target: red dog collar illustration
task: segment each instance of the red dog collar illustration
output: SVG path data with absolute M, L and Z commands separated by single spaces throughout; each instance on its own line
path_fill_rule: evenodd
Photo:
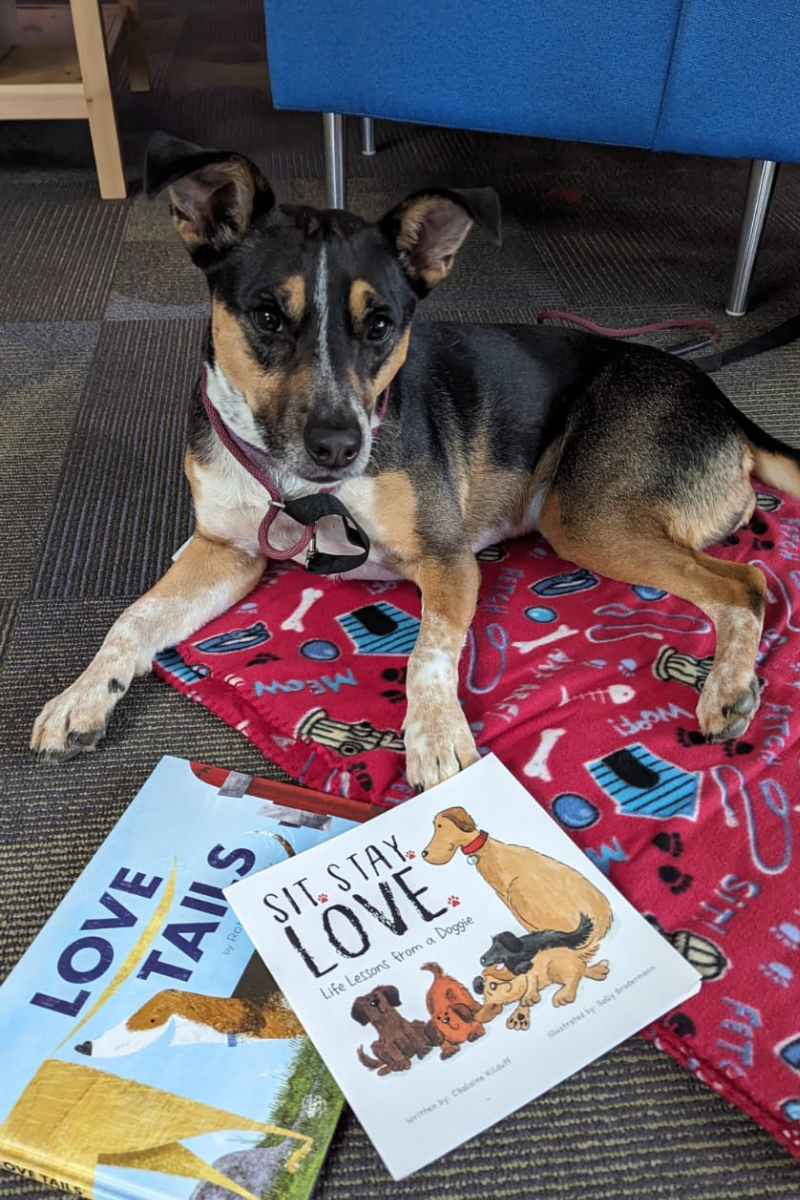
M 476 854 L 483 846 L 489 836 L 485 831 L 481 830 L 478 835 L 473 841 L 466 845 L 461 847 L 462 853 L 466 855 Z

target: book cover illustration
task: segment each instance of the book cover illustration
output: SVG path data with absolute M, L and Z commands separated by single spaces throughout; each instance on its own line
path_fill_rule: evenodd
M 300 1200 L 309 1195 L 342 1108 L 342 1096 L 225 898 L 222 887 L 281 859 L 286 860 L 354 826 L 370 810 L 335 800 L 309 793 L 308 810 L 287 805 L 280 786 L 174 758 L 164 758 L 0 990 L 0 1166 L 68 1193 L 99 1198 L 149 1195 L 170 1200 Z
M 686 999 L 701 984 L 699 974 L 633 909 L 494 756 L 489 755 L 453 779 L 292 862 L 285 861 L 225 889 L 236 911 L 394 1177 L 399 1179 L 447 1152 L 546 1090 Z

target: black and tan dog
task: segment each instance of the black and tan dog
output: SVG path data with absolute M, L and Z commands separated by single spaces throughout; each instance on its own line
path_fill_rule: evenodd
M 733 407 L 710 379 L 688 363 L 654 350 L 563 329 L 411 323 L 417 303 L 449 270 L 473 222 L 499 241 L 499 203 L 492 189 L 418 191 L 373 225 L 349 214 L 279 204 L 258 168 L 240 155 L 208 151 L 158 134 L 148 151 L 148 194 L 169 188 L 174 225 L 210 286 L 212 312 L 205 368 L 205 404 L 198 397 L 186 468 L 195 501 L 196 531 L 188 547 L 158 584 L 119 617 L 90 666 L 70 688 L 47 704 L 35 724 L 32 746 L 50 759 L 66 758 L 99 742 L 115 703 L 158 651 L 183 639 L 253 589 L 272 549 L 303 558 L 302 528 L 282 509 L 269 506 L 269 495 L 240 458 L 267 465 L 279 504 L 311 495 L 322 507 L 335 496 L 370 543 L 369 557 L 358 573 L 409 578 L 422 590 L 423 615 L 419 638 L 408 663 L 405 732 L 408 779 L 421 788 L 445 779 L 476 758 L 475 744 L 457 698 L 457 664 L 479 591 L 476 551 L 499 539 L 538 528 L 562 557 L 611 578 L 667 590 L 697 605 L 717 627 L 716 657 L 696 709 L 701 730 L 713 742 L 742 734 L 758 706 L 759 686 L 754 671 L 765 602 L 765 579 L 754 566 L 709 558 L 700 550 L 749 521 L 754 508 L 751 474 L 800 498 L 800 454 L 766 434 Z M 349 549 L 335 516 L 319 520 L 319 545 L 329 553 Z

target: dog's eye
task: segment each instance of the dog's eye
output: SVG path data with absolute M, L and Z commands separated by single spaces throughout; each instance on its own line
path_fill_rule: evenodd
M 282 326 L 282 319 L 280 311 L 276 305 L 266 304 L 258 309 L 251 312 L 251 319 L 256 328 L 261 332 L 270 333 L 274 333 L 279 332 Z
M 387 316 L 376 314 L 370 318 L 367 327 L 367 338 L 373 342 L 383 342 L 387 337 L 392 327 L 392 322 Z

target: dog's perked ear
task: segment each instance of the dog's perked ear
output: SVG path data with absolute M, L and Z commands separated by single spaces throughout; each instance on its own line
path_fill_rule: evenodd
M 428 189 L 412 194 L 379 221 L 379 227 L 396 249 L 406 272 L 417 292 L 422 296 L 450 273 L 457 252 L 474 222 L 487 231 L 495 245 L 501 245 L 501 218 L 499 200 L 494 189 L 488 187 L 476 189 Z
M 174 225 L 193 257 L 219 253 L 238 241 L 257 215 L 277 211 L 274 193 L 257 167 L 246 157 L 232 152 L 210 150 L 158 132 L 150 139 L 145 158 L 145 191 L 149 199 L 168 187 Z

